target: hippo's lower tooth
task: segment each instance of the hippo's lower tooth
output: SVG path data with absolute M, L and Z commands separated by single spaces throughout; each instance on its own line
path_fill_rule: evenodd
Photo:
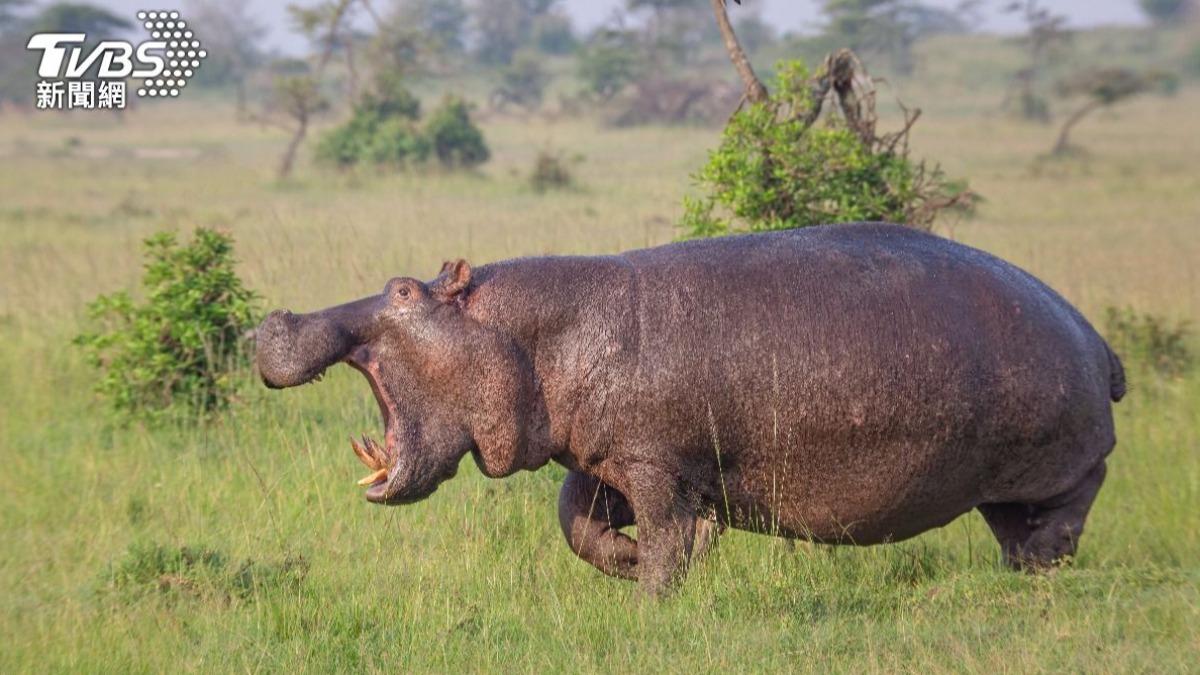
M 367 486 L 372 484 L 387 477 L 388 471 L 386 468 L 381 468 L 372 474 L 358 481 L 358 485 L 363 486 Z

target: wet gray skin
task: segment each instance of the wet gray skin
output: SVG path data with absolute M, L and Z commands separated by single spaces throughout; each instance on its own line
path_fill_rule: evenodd
M 378 473 L 365 494 L 373 503 L 398 504 L 426 498 L 470 453 L 487 476 L 499 477 L 556 461 L 570 470 L 559 499 L 559 520 L 572 550 L 605 573 L 635 579 L 654 595 L 683 576 L 690 561 L 728 527 L 830 543 L 869 544 L 903 540 L 979 508 L 1012 566 L 1036 570 L 1073 554 L 1114 443 L 1111 404 L 1125 392 L 1121 363 L 1078 311 L 1040 281 L 993 256 L 944 239 L 894 225 L 856 224 L 679 243 L 614 256 L 525 258 L 472 268 L 463 261 L 448 263 L 433 281 L 393 278 L 380 294 L 311 314 L 272 313 L 258 330 L 258 369 L 269 387 L 291 387 L 315 380 L 329 367 L 344 362 L 365 375 L 383 413 L 384 441 L 366 441 L 355 450 Z M 621 531 L 636 523 L 637 541 Z

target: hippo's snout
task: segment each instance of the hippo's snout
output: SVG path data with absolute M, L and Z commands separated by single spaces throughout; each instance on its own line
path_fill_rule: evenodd
M 338 362 L 350 351 L 352 344 L 345 330 L 328 317 L 318 315 L 296 315 L 284 309 L 273 312 L 263 321 L 256 334 L 256 364 L 266 386 L 276 389 L 297 386 L 318 379 L 329 366 Z
M 342 361 L 353 349 L 371 336 L 377 323 L 376 316 L 384 304 L 380 296 L 374 296 L 317 312 L 298 315 L 286 310 L 276 310 L 266 317 L 256 332 L 256 363 L 264 383 L 271 388 L 292 387 L 307 383 L 319 377 L 330 366 Z
M 294 348 L 296 341 L 297 328 L 295 315 L 286 310 L 276 310 L 267 316 L 256 331 L 256 364 L 265 385 L 270 388 L 277 389 L 298 385 L 308 381 L 304 378 L 305 370 L 296 363 Z

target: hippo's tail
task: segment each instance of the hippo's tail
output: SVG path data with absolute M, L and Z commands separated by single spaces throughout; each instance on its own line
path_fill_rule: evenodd
M 1119 358 L 1105 341 L 1104 345 L 1108 356 L 1110 375 L 1110 391 L 1111 401 L 1118 402 L 1126 395 L 1126 381 L 1124 368 Z

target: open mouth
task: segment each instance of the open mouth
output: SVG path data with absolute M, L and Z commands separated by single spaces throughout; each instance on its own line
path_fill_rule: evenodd
M 378 364 L 371 356 L 367 347 L 359 347 L 344 359 L 346 363 L 364 375 L 368 382 L 379 406 L 384 428 L 385 445 L 381 444 L 365 434 L 358 440 L 351 437 L 351 446 L 356 455 L 372 472 L 358 481 L 358 485 L 367 487 L 366 497 L 373 502 L 386 498 L 386 488 L 391 470 L 395 465 L 395 454 L 392 450 L 391 424 L 395 411 L 394 403 L 380 383 Z

